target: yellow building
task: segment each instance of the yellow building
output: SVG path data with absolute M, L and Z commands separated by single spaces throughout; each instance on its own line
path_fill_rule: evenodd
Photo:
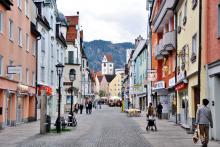
M 112 96 L 117 96 L 121 97 L 121 92 L 122 84 L 121 84 L 123 76 L 121 74 L 117 74 L 114 79 L 110 82 L 109 87 L 110 98 Z
M 200 36 L 199 25 L 200 21 L 199 14 L 200 13 L 199 4 L 200 1 L 190 2 L 192 1 L 183 0 L 178 2 L 176 9 L 177 9 L 177 15 L 176 19 L 177 25 L 177 82 L 176 86 L 177 94 L 177 109 L 178 121 L 183 127 L 188 128 L 192 128 L 192 125 L 195 120 L 195 116 L 197 108 L 197 106 L 200 102 L 199 92 L 198 85 L 199 85 L 198 81 L 199 47 L 199 40 Z

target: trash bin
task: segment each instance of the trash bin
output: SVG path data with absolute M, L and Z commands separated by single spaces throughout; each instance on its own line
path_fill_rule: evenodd
M 46 117 L 46 132 L 50 132 L 51 126 L 51 118 L 48 114 Z

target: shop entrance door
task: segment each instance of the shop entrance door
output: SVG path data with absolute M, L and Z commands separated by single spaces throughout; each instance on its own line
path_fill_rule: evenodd
M 181 123 L 183 127 L 188 128 L 189 128 L 187 124 L 188 124 L 188 96 L 186 91 L 183 91 L 181 94 L 181 108 L 182 106 L 181 111 Z
M 7 126 L 11 126 L 11 118 L 12 104 L 12 94 L 8 94 L 10 95 L 6 98 L 6 124 Z
M 17 97 L 17 109 L 16 113 L 17 111 L 16 117 L 16 121 L 17 123 L 21 123 L 22 122 L 23 114 L 23 98 L 21 97 Z

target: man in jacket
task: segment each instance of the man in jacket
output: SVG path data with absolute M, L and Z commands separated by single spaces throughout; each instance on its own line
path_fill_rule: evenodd
M 209 139 L 209 125 L 210 125 L 212 129 L 213 127 L 213 123 L 212 116 L 210 108 L 209 108 L 206 106 L 210 103 L 209 102 L 207 99 L 203 99 L 202 103 L 204 104 L 197 110 L 196 121 L 197 124 L 199 129 L 199 135 L 201 140 L 202 146 L 203 147 L 207 147 Z

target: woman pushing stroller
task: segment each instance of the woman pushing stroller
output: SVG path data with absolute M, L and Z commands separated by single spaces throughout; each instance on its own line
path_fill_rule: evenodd
M 152 105 L 152 103 L 149 103 L 149 108 L 148 106 L 147 113 L 146 114 L 148 123 L 147 124 L 146 129 L 147 131 L 151 128 L 152 131 L 154 126 L 156 132 L 157 130 L 155 116 L 155 109 Z

